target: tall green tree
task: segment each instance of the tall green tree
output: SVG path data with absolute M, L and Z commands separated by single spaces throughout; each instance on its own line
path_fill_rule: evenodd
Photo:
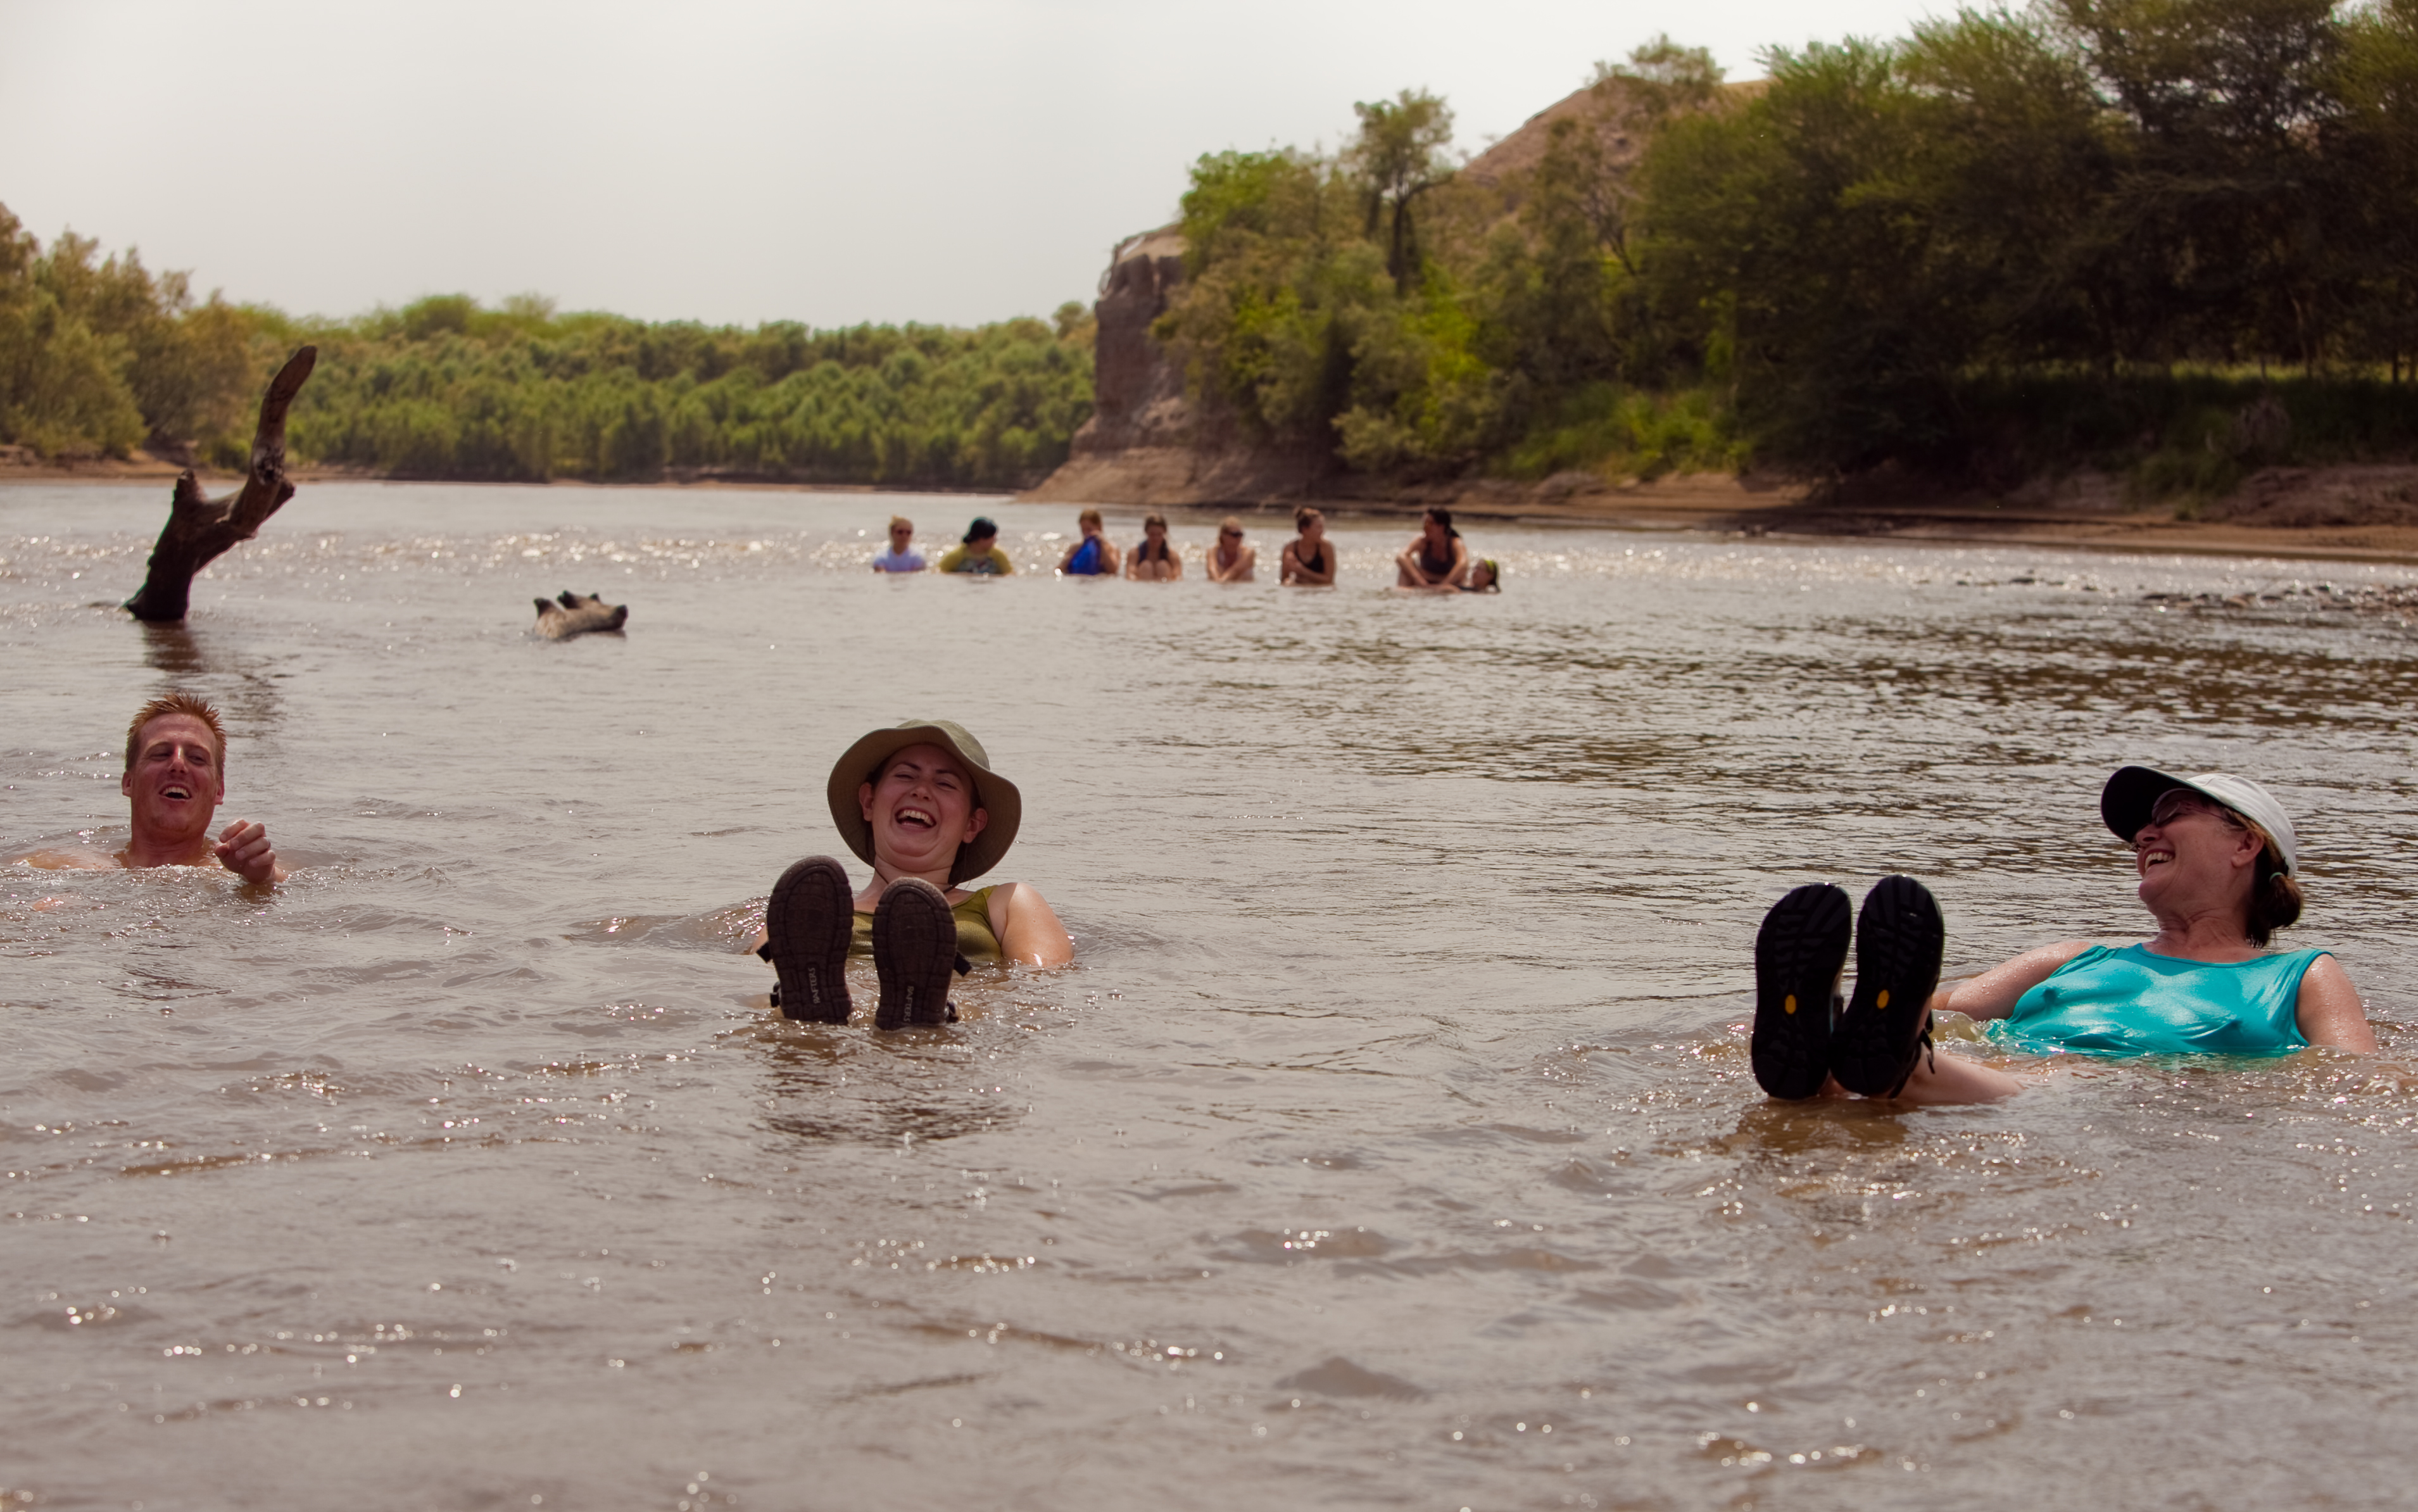
M 1405 88 L 1392 100 L 1354 103 L 1360 133 L 1346 156 L 1347 166 L 1356 176 L 1365 209 L 1365 235 L 1385 241 L 1386 268 L 1399 295 L 1409 295 L 1421 265 L 1416 219 L 1416 201 L 1449 183 L 1453 170 L 1449 155 L 1453 116 L 1444 100 L 1427 92 Z

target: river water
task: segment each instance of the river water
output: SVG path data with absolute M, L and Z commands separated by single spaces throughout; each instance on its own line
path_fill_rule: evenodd
M 136 587 L 165 487 L 0 489 L 0 855 L 122 837 L 118 745 L 134 705 L 173 685 L 216 699 L 231 726 L 229 812 L 265 819 L 295 878 L 265 902 L 205 872 L 0 874 L 0 1505 L 43 1507 L 1560 1507 L 2406 1504 L 2412 1383 L 2418 1092 L 2401 1088 L 2417 962 L 2412 629 L 2308 589 L 2409 583 L 2405 568 L 1498 527 L 1471 534 L 1507 572 L 1500 597 L 1385 592 L 1405 525 L 1342 523 L 1340 588 L 879 578 L 862 569 L 894 508 L 942 542 L 984 508 L 1022 564 L 1053 561 L 1071 511 L 991 501 L 782 493 L 321 484 L 198 582 L 189 627 L 145 630 L 108 606 Z M 1746 1065 L 1752 932 L 1785 886 L 1910 869 L 1933 881 L 1950 920 L 1951 974 L 2052 938 L 2145 934 L 2124 852 L 2095 820 L 2098 783 L 2124 760 L 2259 776 L 2299 817 L 2311 911 L 2285 943 L 2334 945 L 2379 1018 L 2386 1056 L 2053 1065 L 2008 1105 L 1917 1112 L 1767 1104 Z M 998 877 L 1037 884 L 1079 941 L 1071 970 L 977 973 L 957 1028 L 883 1036 L 767 1017 L 768 970 L 736 952 L 787 862 L 838 847 L 820 796 L 830 760 L 860 732 L 911 713 L 962 720 L 1025 792 L 1023 833 Z M 627 635 L 537 641 L 530 600 L 569 588 L 632 605 Z

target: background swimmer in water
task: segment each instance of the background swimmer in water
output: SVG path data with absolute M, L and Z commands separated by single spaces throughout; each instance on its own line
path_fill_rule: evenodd
M 1295 511 L 1297 536 L 1283 548 L 1280 559 L 1280 585 L 1330 586 L 1336 581 L 1337 563 L 1335 547 L 1325 540 L 1324 513 L 1314 507 L 1303 506 Z
M 1424 512 L 1421 532 L 1397 556 L 1398 588 L 1459 588 L 1467 578 L 1470 559 L 1467 545 L 1453 527 L 1449 510 L 1433 506 Z
M 1217 542 L 1207 552 L 1204 568 L 1209 580 L 1214 583 L 1249 582 L 1255 579 L 1256 549 L 1246 542 L 1244 528 L 1238 517 L 1230 515 L 1220 523 Z
M 1174 581 L 1182 578 L 1183 569 L 1181 555 L 1168 542 L 1169 526 L 1163 514 L 1151 513 L 1144 520 L 1145 538 L 1133 549 L 1127 563 L 1127 577 L 1143 581 Z
M 1068 546 L 1058 565 L 1058 572 L 1065 575 L 1113 576 L 1120 571 L 1121 556 L 1119 550 L 1106 536 L 1101 513 L 1097 509 L 1088 508 L 1079 513 L 1079 539 Z

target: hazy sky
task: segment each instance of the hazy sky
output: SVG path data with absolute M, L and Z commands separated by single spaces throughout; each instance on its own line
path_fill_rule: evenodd
M 1892 36 L 1936 7 L 1914 0 L 1706 0 L 1651 8 L 1563 0 L 683 0 L 677 4 L 312 0 L 0 0 L 0 198 L 45 244 L 66 226 L 243 300 L 337 315 L 439 292 L 549 294 L 564 308 L 752 325 L 764 320 L 980 322 L 1088 298 L 1116 240 L 1173 218 L 1190 161 L 1205 151 L 1339 142 L 1352 130 L 1352 103 L 1417 85 L 1442 93 L 1457 112 L 1460 147 L 1477 150 L 1660 30 L 1711 50 L 1735 78 L 1756 77 L 1758 49 L 1857 34 Z

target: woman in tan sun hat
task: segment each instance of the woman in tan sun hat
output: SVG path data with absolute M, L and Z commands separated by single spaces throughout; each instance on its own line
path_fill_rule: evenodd
M 849 953 L 873 955 L 880 985 L 875 1027 L 886 1029 L 949 1022 L 948 985 L 970 963 L 1017 961 L 1051 968 L 1072 960 L 1073 942 L 1048 905 L 1031 885 L 1009 881 L 969 892 L 960 885 L 995 868 L 1012 843 L 1020 821 L 1021 798 L 1016 785 L 990 769 L 985 749 L 963 726 L 947 720 L 911 720 L 864 735 L 836 760 L 826 787 L 832 817 L 851 851 L 874 867 L 872 880 L 853 891 L 839 862 L 824 855 L 802 860 L 784 872 L 768 902 L 765 934 L 756 948 L 780 972 L 778 1005 L 788 1018 L 846 1023 L 851 1007 L 843 970 Z

